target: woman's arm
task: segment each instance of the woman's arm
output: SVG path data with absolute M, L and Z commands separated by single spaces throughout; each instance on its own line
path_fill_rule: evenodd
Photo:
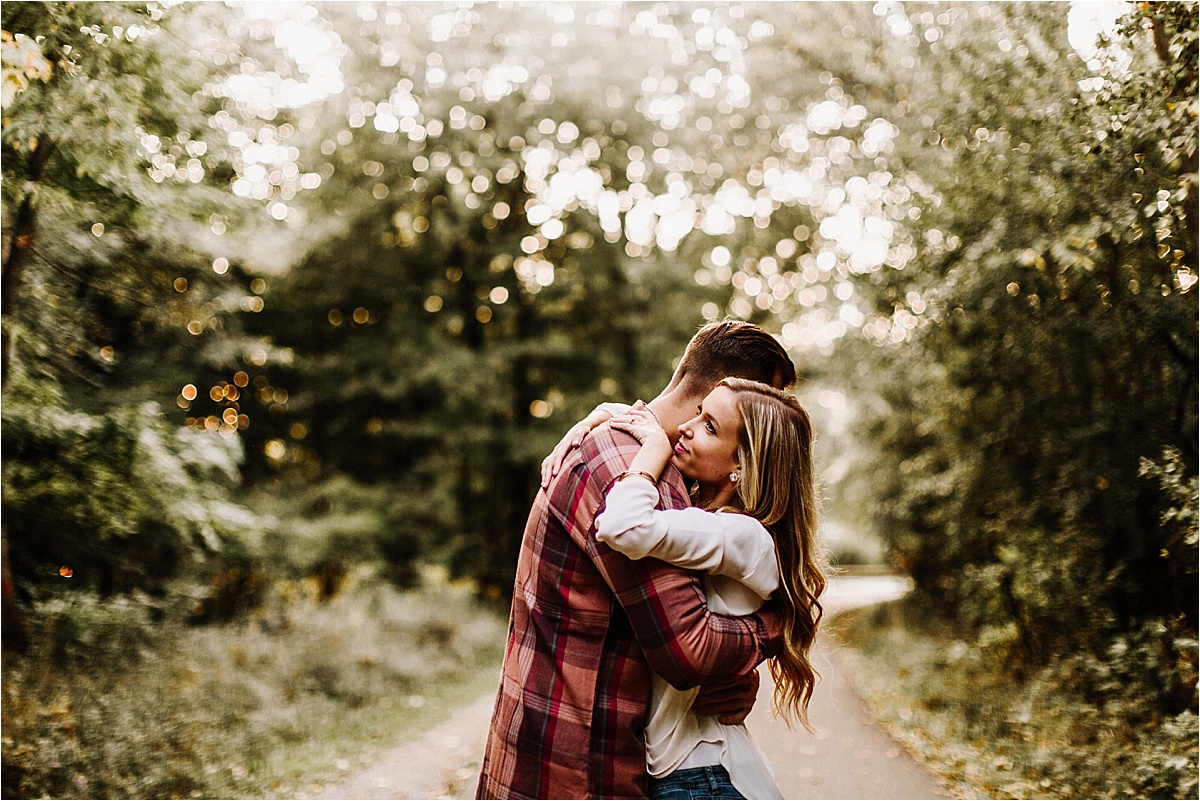
M 737 617 L 720 615 L 709 610 L 697 574 L 654 559 L 632 560 L 595 538 L 595 519 L 606 493 L 620 473 L 626 470 L 640 447 L 635 438 L 604 425 L 585 438 L 579 449 L 581 465 L 558 476 L 542 499 L 573 542 L 588 555 L 588 559 L 621 606 L 650 667 L 678 690 L 749 673 L 762 661 L 779 653 L 782 646 L 782 626 L 780 617 L 765 608 L 752 615 Z M 687 505 L 687 493 L 677 472 L 668 467 L 660 484 L 660 506 L 679 509 Z
M 695 508 L 675 510 L 657 510 L 658 490 L 642 476 L 632 476 L 614 484 L 607 494 L 605 508 L 596 518 L 597 539 L 633 559 L 653 557 L 680 567 L 729 577 L 747 586 L 765 600 L 777 588 L 779 580 L 777 560 L 772 535 L 753 517 L 735 513 L 714 513 Z
M 711 513 L 695 508 L 665 511 L 655 510 L 659 494 L 655 484 L 671 455 L 670 442 L 652 414 L 644 410 L 632 409 L 624 415 L 613 420 L 612 427 L 634 435 L 641 444 L 639 452 L 607 493 L 605 509 L 596 519 L 597 539 L 633 559 L 651 556 L 680 567 L 728 576 L 748 586 L 764 599 L 778 586 L 778 569 L 772 536 L 758 521 L 748 516 L 734 513 Z
M 672 454 L 672 446 L 654 414 L 645 406 L 629 408 L 623 415 L 613 417 L 612 426 L 616 429 L 631 434 L 637 439 L 641 447 L 623 476 L 640 474 L 652 483 L 657 483 Z

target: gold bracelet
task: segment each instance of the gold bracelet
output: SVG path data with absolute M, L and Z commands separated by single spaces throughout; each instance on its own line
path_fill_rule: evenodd
M 616 480 L 618 482 L 630 477 L 637 476 L 645 477 L 652 484 L 657 485 L 658 481 L 656 477 L 646 471 L 638 470 L 627 470 L 619 474 Z

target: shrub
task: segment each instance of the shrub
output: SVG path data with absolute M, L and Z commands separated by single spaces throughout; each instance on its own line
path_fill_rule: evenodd
M 861 615 L 839 633 L 850 646 L 842 651 L 854 682 L 885 725 L 948 780 L 956 793 L 968 797 L 1056 798 L 1191 798 L 1197 793 L 1197 644 L 1180 624 L 1149 623 L 1133 634 L 1111 639 L 1099 652 L 1077 651 L 1051 660 L 1044 669 L 1024 675 L 1011 671 L 1012 632 L 988 631 L 973 639 L 914 598 Z
M 94 415 L 67 409 L 51 391 L 21 384 L 13 388 L 3 407 L 5 525 L 11 568 L 18 585 L 28 596 L 63 586 L 63 580 L 107 594 L 144 590 L 158 595 L 166 591 L 166 583 L 196 558 L 219 551 L 231 539 L 253 530 L 259 522 L 251 512 L 224 499 L 236 477 L 240 451 L 236 441 L 171 427 L 154 403 Z
M 393 740 L 427 699 L 455 696 L 454 688 L 497 660 L 504 641 L 503 621 L 476 606 L 469 588 L 448 586 L 435 575 L 419 593 L 403 593 L 359 568 L 336 598 L 321 603 L 314 580 L 278 580 L 266 591 L 259 607 L 244 614 L 238 624 L 188 628 L 172 615 L 159 625 L 132 599 L 34 603 L 31 648 L 23 655 L 7 656 L 3 664 L 2 794 L 6 797 L 106 798 L 294 796 L 314 778 L 302 754 L 354 754 L 384 736 Z M 56 639 L 68 633 L 71 645 L 64 653 Z

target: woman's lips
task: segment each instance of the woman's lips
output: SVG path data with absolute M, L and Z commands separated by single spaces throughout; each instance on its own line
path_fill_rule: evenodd
M 687 450 L 681 441 L 676 444 L 674 448 L 674 453 L 679 454 L 686 454 Z

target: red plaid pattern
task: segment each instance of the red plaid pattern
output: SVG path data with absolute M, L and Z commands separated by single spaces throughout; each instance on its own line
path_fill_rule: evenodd
M 697 575 L 652 559 L 633 561 L 596 541 L 594 523 L 607 489 L 640 448 L 635 439 L 603 425 L 586 438 L 545 492 L 538 494 L 525 529 L 516 577 L 507 648 L 496 705 L 477 790 L 477 798 L 646 798 L 647 778 L 643 730 L 649 705 L 651 669 L 679 688 L 694 687 L 704 680 L 748 673 L 767 655 L 767 630 L 757 617 L 733 618 L 709 613 Z M 669 466 L 660 484 L 660 508 L 683 508 L 690 503 L 681 475 Z

